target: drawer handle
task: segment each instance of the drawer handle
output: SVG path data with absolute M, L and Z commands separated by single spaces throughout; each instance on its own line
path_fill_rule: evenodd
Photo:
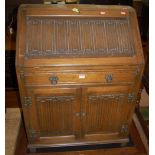
M 113 79 L 113 78 L 112 74 L 109 74 L 105 76 L 106 80 L 107 83 L 111 83 Z
M 52 85 L 56 85 L 58 82 L 58 77 L 57 76 L 53 76 L 48 79 L 50 80 Z

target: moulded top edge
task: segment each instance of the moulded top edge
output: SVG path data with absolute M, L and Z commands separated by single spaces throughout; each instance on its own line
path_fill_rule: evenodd
M 111 10 L 127 10 L 131 12 L 135 12 L 135 9 L 133 7 L 129 6 L 121 5 L 123 6 L 113 5 L 95 5 L 79 4 L 56 4 L 52 5 L 54 4 L 49 5 L 45 4 L 21 4 L 19 8 L 20 10 L 27 9 L 38 9 L 36 8 L 41 9 L 39 8 L 43 9 L 46 8 L 54 10 L 61 9 L 62 9 L 66 10 L 64 9 L 75 8 L 73 7 L 78 8 L 84 10 L 98 10 L 102 9 Z

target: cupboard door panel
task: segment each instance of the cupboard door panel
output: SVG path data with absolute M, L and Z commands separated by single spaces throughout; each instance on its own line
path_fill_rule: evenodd
M 32 100 L 32 105 L 30 109 L 30 114 L 32 119 L 31 124 L 31 130 L 35 131 L 37 135 L 37 139 L 43 138 L 47 138 L 49 139 L 55 137 L 53 138 L 59 137 L 59 140 L 62 136 L 64 140 L 65 135 L 67 140 L 67 137 L 77 138 L 80 134 L 80 124 L 79 126 L 80 121 L 80 117 L 76 117 L 76 113 L 80 113 L 79 89 L 69 88 L 34 88 L 33 90 L 29 91 L 28 92 L 29 96 L 31 96 Z
M 123 94 L 118 94 L 104 95 L 100 94 L 102 95 L 89 95 L 87 99 L 87 112 L 86 123 L 87 121 L 86 131 L 89 135 L 89 133 L 109 132 L 113 132 L 118 131 L 119 127 L 119 121 L 121 118 L 120 114 L 122 109 L 122 105 L 124 100 L 126 96 Z M 115 115 L 116 114 L 118 115 Z
M 58 136 L 72 135 L 73 133 L 73 117 L 70 116 L 73 116 L 73 109 L 75 102 L 75 97 L 71 95 L 61 96 L 56 96 L 50 95 L 52 96 L 36 96 L 36 100 L 38 117 L 38 121 L 40 129 L 40 135 L 43 136 Z
M 129 88 L 126 86 L 118 87 L 120 86 L 112 86 L 110 87 L 103 87 L 105 88 L 99 87 L 93 87 L 85 88 L 83 92 L 84 100 L 83 111 L 84 115 L 82 121 L 83 119 L 83 132 L 85 137 L 88 137 L 92 135 L 99 134 L 97 135 L 114 134 L 118 135 L 120 134 L 125 134 L 120 132 L 127 132 L 125 133 L 127 136 L 128 130 L 126 129 L 122 131 L 122 128 L 127 128 L 131 117 L 131 113 L 133 112 L 134 106 L 134 95 L 132 96 L 133 98 L 129 98 L 131 95 Z

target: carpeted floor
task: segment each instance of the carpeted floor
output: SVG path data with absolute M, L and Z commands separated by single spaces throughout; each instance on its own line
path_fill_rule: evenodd
M 5 155 L 14 155 L 15 149 L 16 149 L 16 145 L 19 129 L 20 129 L 21 117 L 20 109 L 18 108 L 8 108 L 6 109 L 5 122 Z

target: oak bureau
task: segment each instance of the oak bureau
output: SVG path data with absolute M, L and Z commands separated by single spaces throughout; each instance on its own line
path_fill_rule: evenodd
M 133 8 L 125 6 L 76 5 L 21 5 L 18 12 L 18 26 L 16 52 L 16 69 L 25 124 L 28 139 L 30 147 L 43 147 L 66 146 L 112 143 L 123 143 L 128 141 L 128 137 L 130 125 L 136 102 L 144 66 L 144 60 L 136 14 Z

